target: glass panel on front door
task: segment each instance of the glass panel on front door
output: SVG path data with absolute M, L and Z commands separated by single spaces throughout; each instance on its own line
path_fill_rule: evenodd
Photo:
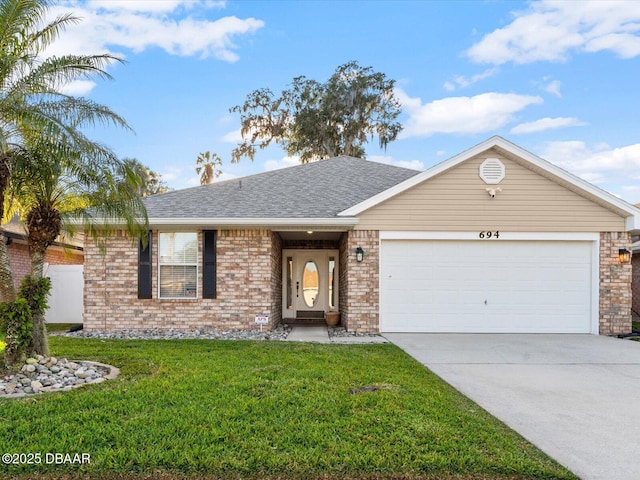
M 287 263 L 286 267 L 287 271 L 286 284 L 286 307 L 289 311 L 293 309 L 293 295 L 292 291 L 293 277 L 293 257 L 287 257 Z
M 329 273 L 328 277 L 329 283 L 329 309 L 335 309 L 334 292 L 334 285 L 335 263 L 335 257 L 329 257 Z
M 303 298 L 307 307 L 313 307 L 317 302 L 319 290 L 319 280 L 318 269 L 314 261 L 307 261 L 303 273 L 302 285 L 303 291 Z

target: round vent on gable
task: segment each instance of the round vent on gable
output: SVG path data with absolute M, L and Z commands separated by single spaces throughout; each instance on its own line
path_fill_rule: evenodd
M 498 184 L 504 179 L 505 175 L 505 166 L 499 159 L 495 158 L 488 158 L 479 166 L 479 175 L 482 180 L 487 184 Z

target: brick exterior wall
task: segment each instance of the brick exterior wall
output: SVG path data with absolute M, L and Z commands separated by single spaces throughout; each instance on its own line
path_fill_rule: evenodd
M 343 234 L 340 243 L 340 289 L 339 296 L 342 325 L 349 331 L 379 333 L 379 232 L 372 230 L 353 230 Z M 356 260 L 355 249 L 360 246 L 365 252 L 363 262 L 359 263 Z
M 14 284 L 16 289 L 19 287 L 23 279 L 30 273 L 31 265 L 27 243 L 20 243 L 14 240 L 8 247 L 8 251 L 10 262 L 14 277 Z M 84 262 L 84 255 L 82 251 L 74 250 L 70 249 L 66 251 L 59 247 L 51 247 L 47 249 L 45 262 L 54 265 L 82 265 Z
M 621 265 L 618 260 L 618 250 L 625 248 L 631 251 L 631 240 L 628 232 L 601 232 L 600 237 L 600 282 L 599 289 L 600 295 L 599 330 L 602 335 L 613 335 L 631 333 L 631 304 L 632 300 L 631 287 L 632 268 L 631 264 Z
M 282 255 L 283 243 L 279 234 L 275 232 L 271 232 L 271 301 L 270 326 L 274 326 L 281 322 L 282 318 L 282 269 L 283 263 Z
M 273 323 L 279 320 L 281 309 L 279 298 L 272 298 L 276 283 L 280 282 L 281 274 L 273 268 L 276 263 L 281 265 L 280 237 L 267 230 L 219 230 L 217 242 L 217 299 L 202 299 L 202 233 L 198 231 L 198 299 L 159 299 L 157 282 L 158 232 L 153 231 L 152 268 L 152 299 L 137 299 L 137 264 L 138 258 L 137 241 L 133 242 L 122 231 L 106 241 L 106 252 L 102 254 L 90 239 L 85 246 L 85 304 L 84 325 L 87 330 L 166 328 L 183 329 L 209 328 L 232 329 L 246 329 L 255 328 L 254 318 L 256 314 L 269 314 Z
M 347 302 L 347 289 L 348 275 L 347 277 L 348 259 L 349 253 L 355 256 L 355 252 L 349 252 L 347 245 L 348 245 L 348 240 L 349 232 L 344 232 L 341 237 L 338 245 L 339 253 L 339 257 L 338 262 L 339 266 L 338 275 L 338 282 L 339 286 L 338 297 L 338 303 L 340 314 L 340 324 L 348 330 L 349 330 L 349 306 Z
M 334 250 L 339 248 L 339 240 L 322 240 L 302 239 L 294 240 L 288 239 L 290 240 L 283 240 L 282 244 L 284 249 L 334 249 Z
M 92 330 L 127 328 L 172 328 L 181 329 L 210 328 L 255 329 L 254 314 L 269 314 L 271 327 L 281 322 L 282 304 L 282 255 L 283 241 L 277 233 L 266 230 L 222 230 L 218 232 L 217 251 L 217 299 L 202 299 L 201 271 L 202 267 L 202 233 L 198 232 L 198 299 L 157 299 L 158 232 L 154 230 L 152 290 L 154 299 L 137 299 L 137 242 L 133 242 L 122 232 L 106 241 L 106 253 L 102 254 L 89 239 L 85 248 L 85 329 Z M 339 301 L 342 325 L 350 331 L 363 332 L 379 332 L 379 232 L 372 230 L 356 230 L 343 233 L 339 242 Z M 618 248 L 630 248 L 630 235 L 624 232 L 605 232 L 600 234 L 600 300 L 600 334 L 613 335 L 631 332 L 631 265 L 620 265 L 618 261 Z M 363 263 L 356 262 L 355 249 L 362 247 L 365 253 Z

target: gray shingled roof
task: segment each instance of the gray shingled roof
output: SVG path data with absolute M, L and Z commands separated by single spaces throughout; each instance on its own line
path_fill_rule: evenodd
M 144 200 L 150 219 L 175 218 L 334 218 L 338 213 L 363 201 L 419 173 L 418 171 L 397 167 L 351 157 L 337 157 L 330 159 L 197 187 L 174 191 L 149 197 Z

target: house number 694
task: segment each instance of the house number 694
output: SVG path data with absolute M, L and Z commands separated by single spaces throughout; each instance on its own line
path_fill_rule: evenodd
M 484 239 L 496 238 L 496 239 L 500 237 L 499 231 L 494 231 L 496 232 L 490 231 L 481 231 L 479 234 L 479 238 Z

